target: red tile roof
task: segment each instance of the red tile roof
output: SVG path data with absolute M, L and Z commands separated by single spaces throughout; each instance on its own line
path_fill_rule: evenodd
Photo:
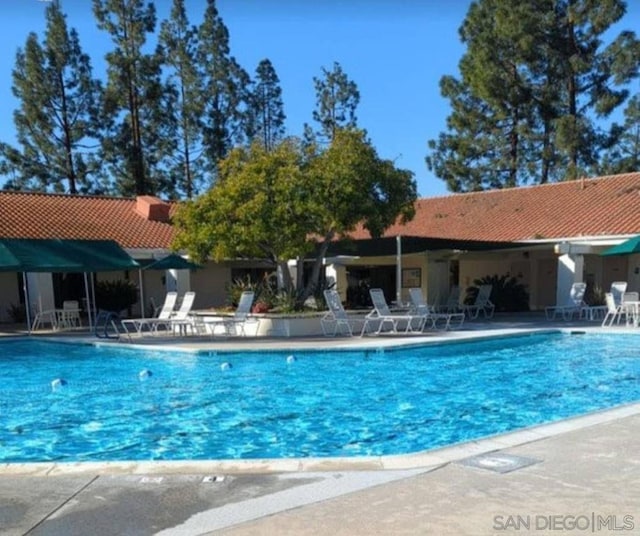
M 640 234 L 640 172 L 535 186 L 451 195 L 443 197 L 423 198 L 416 203 L 416 217 L 404 226 L 397 224 L 388 229 L 384 236 L 395 236 L 399 235 L 495 241 L 515 241 L 535 239 L 614 235 Z M 362 228 L 351 234 L 355 238 L 366 238 L 370 236 Z
M 0 237 L 13 238 L 112 239 L 127 248 L 168 248 L 174 236 L 174 230 L 170 223 L 158 221 L 150 221 L 137 209 L 136 199 L 106 197 L 84 196 L 2 191 L 0 195 Z M 170 205 L 170 214 L 175 210 L 175 205 Z
M 415 218 L 406 225 L 393 225 L 384 236 L 404 235 L 467 240 L 510 241 L 595 236 L 640 234 L 640 172 L 536 186 L 426 198 L 417 201 Z M 128 248 L 169 248 L 175 232 L 170 222 L 150 221 L 141 209 L 154 198 L 137 199 L 0 191 L 0 238 L 46 238 L 111 239 Z M 368 233 L 361 229 L 353 233 L 354 238 L 368 238 Z M 175 212 L 176 204 L 169 204 L 169 216 Z

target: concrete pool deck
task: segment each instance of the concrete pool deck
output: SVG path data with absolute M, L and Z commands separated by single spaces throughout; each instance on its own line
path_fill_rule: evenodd
M 368 458 L 236 462 L 84 464 L 15 464 L 0 466 L 0 534 L 238 534 L 437 534 L 476 535 L 509 533 L 530 534 L 555 534 L 559 531 L 607 534 L 640 534 L 640 404 L 630 404 L 619 408 L 444 449 L 403 456 Z M 521 333 L 552 328 L 602 331 L 591 323 L 553 323 L 532 319 L 501 319 L 471 324 L 464 331 L 426 336 L 427 340 L 457 340 L 470 336 Z M 395 337 L 371 338 L 255 341 L 264 349 L 265 344 L 293 349 L 309 346 L 368 343 L 375 347 L 404 342 Z M 188 341 L 188 347 L 247 348 L 247 340 L 203 341 Z

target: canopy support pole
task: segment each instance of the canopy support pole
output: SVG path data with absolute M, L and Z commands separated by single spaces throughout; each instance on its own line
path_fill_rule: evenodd
M 93 306 L 91 309 L 90 313 L 92 316 L 94 320 L 94 325 L 95 323 L 95 318 L 94 314 L 97 315 L 97 308 L 96 297 L 94 279 L 93 275 L 92 274 L 91 281 L 91 291 Z
M 402 252 L 401 235 L 396 236 L 396 302 L 399 307 L 402 302 L 402 264 L 401 266 L 402 258 Z
M 139 273 L 139 285 L 140 291 L 141 313 L 141 317 L 146 319 L 145 308 L 144 290 L 143 285 L 143 275 L 141 267 L 138 271 Z
M 27 273 L 23 271 L 23 289 L 25 301 L 25 309 L 27 326 L 28 334 L 31 335 L 30 301 L 29 299 L 28 282 Z
M 93 319 L 92 317 L 93 305 L 89 289 L 87 273 L 88 272 L 84 272 L 84 277 L 85 291 L 87 306 L 87 312 L 89 327 L 90 331 L 93 331 Z

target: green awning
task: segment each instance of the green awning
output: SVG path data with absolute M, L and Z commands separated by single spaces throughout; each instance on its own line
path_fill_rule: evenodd
M 15 256 L 9 248 L 0 242 L 0 270 L 5 271 L 21 271 L 21 263 L 19 259 Z
M 627 240 L 621 243 L 607 249 L 601 253 L 601 256 L 608 256 L 625 255 L 637 253 L 640 253 L 640 234 Z
M 176 254 L 171 254 L 161 259 L 152 259 L 148 261 L 139 261 L 143 270 L 160 270 L 183 269 L 197 269 L 202 267 Z
M 0 271 L 43 272 L 82 272 L 115 271 L 133 269 L 139 266 L 115 241 L 105 240 L 19 239 L 0 239 Z
M 87 270 L 82 270 L 92 272 L 121 271 L 139 268 L 139 263 L 129 256 L 115 241 L 109 240 L 64 240 L 63 242 L 68 254 L 82 263 Z

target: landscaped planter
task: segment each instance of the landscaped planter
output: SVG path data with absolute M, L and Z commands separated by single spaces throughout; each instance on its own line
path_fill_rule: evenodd
M 322 335 L 321 319 L 327 312 L 312 312 L 306 313 L 279 314 L 275 313 L 257 313 L 251 314 L 244 324 L 244 335 L 248 337 L 298 337 Z M 233 315 L 229 313 L 220 313 L 212 310 L 210 311 L 201 311 L 197 314 L 209 326 L 208 330 L 215 329 L 215 334 L 224 335 L 225 330 L 222 324 L 224 318 L 230 319 Z M 217 323 L 216 328 L 212 327 L 214 323 Z
M 281 314 L 263 313 L 265 314 L 253 314 L 245 325 L 245 331 L 248 336 L 294 337 L 315 336 L 323 334 L 321 323 L 321 319 L 327 312 L 319 312 L 317 313 Z

